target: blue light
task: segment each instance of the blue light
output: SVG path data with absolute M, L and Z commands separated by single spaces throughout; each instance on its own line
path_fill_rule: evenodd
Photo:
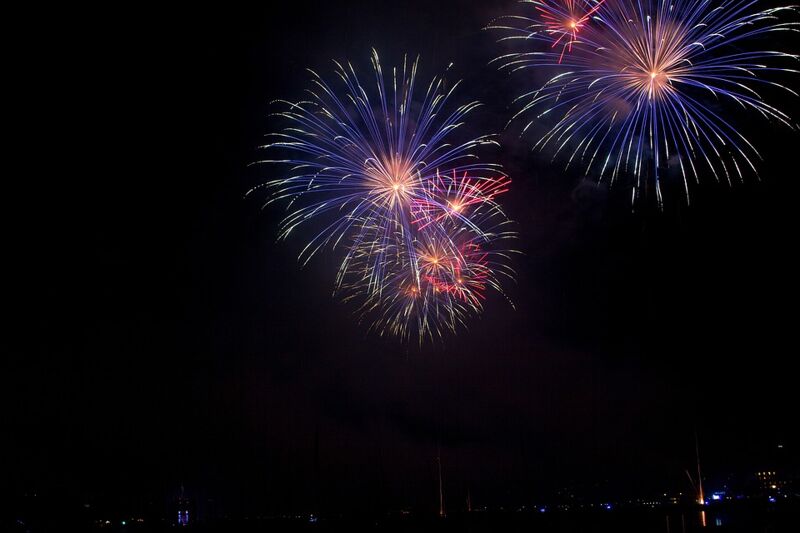
M 546 508 L 543 507 L 538 510 L 542 513 L 546 512 Z
M 768 499 L 769 502 L 772 503 L 776 503 L 776 498 L 772 496 L 771 495 Z

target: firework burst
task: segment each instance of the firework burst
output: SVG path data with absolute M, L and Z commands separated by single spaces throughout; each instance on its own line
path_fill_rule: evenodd
M 374 250 L 364 247 L 355 248 L 353 258 L 347 269 L 341 272 L 337 285 L 337 293 L 346 301 L 356 303 L 360 317 L 371 322 L 371 328 L 383 334 L 390 334 L 406 339 L 416 336 L 433 339 L 442 337 L 446 333 L 455 333 L 470 317 L 482 312 L 487 289 L 492 289 L 502 293 L 501 278 L 513 279 L 513 272 L 508 266 L 508 253 L 497 249 L 496 240 L 511 237 L 498 235 L 488 242 L 492 246 L 482 247 L 485 239 L 467 230 L 452 234 L 421 232 L 415 239 L 411 248 L 393 243 L 388 250 L 382 250 L 382 259 L 386 267 L 382 294 L 376 295 L 370 290 L 374 273 Z
M 593 16 L 600 8 L 605 0 L 520 0 L 524 4 L 531 4 L 533 16 L 523 16 L 519 15 L 502 17 L 487 28 L 506 31 L 510 34 L 501 40 L 530 40 L 543 41 L 552 49 L 559 49 L 559 63 L 563 60 L 564 54 L 572 51 L 573 46 L 578 42 L 579 33 L 590 23 Z
M 285 200 L 289 211 L 281 223 L 280 238 L 286 238 L 304 224 L 314 228 L 312 237 L 299 255 L 304 264 L 323 249 L 342 250 L 343 257 L 336 280 L 336 293 L 345 300 L 358 302 L 360 314 L 382 333 L 401 336 L 438 337 L 446 330 L 455 331 L 468 315 L 482 311 L 483 291 L 488 287 L 502 290 L 488 258 L 494 257 L 504 276 L 512 274 L 499 258 L 508 256 L 493 249 L 513 234 L 505 229 L 509 221 L 494 198 L 507 191 L 510 181 L 496 164 L 482 162 L 475 153 L 479 147 L 498 144 L 491 135 L 459 141 L 452 140 L 470 112 L 480 105 L 476 101 L 453 108 L 449 102 L 458 83 L 449 88 L 444 78 L 434 78 L 424 91 L 416 89 L 418 61 L 406 62 L 385 77 L 377 53 L 372 54 L 373 80 L 363 85 L 352 65 L 335 62 L 337 86 L 313 72 L 309 99 L 296 103 L 279 101 L 284 108 L 273 115 L 288 124 L 281 132 L 268 135 L 270 142 L 261 148 L 287 156 L 258 162 L 284 165 L 285 177 L 266 183 L 269 203 Z M 484 255 L 466 251 L 472 247 L 488 250 Z
M 496 60 L 506 69 L 515 70 L 538 67 L 555 69 L 556 73 L 542 85 L 519 96 L 520 109 L 515 116 L 534 114 L 524 128 L 527 132 L 539 119 L 549 125 L 534 146 L 538 148 L 552 147 L 555 155 L 565 152 L 568 165 L 576 160 L 585 164 L 587 173 L 613 181 L 625 172 L 634 174 L 633 200 L 646 182 L 654 187 L 658 203 L 662 206 L 661 175 L 668 167 L 679 168 L 687 199 L 690 180 L 699 180 L 701 165 L 719 180 L 743 179 L 744 168 L 756 171 L 755 161 L 760 157 L 754 145 L 737 129 L 720 107 L 729 104 L 793 128 L 790 117 L 766 101 L 765 95 L 774 90 L 797 94 L 779 81 L 787 74 L 796 74 L 797 56 L 780 51 L 759 49 L 770 37 L 798 31 L 798 22 L 782 20 L 784 15 L 797 12 L 792 6 L 755 11 L 756 0 L 606 0 L 574 41 L 572 54 L 548 50 L 527 50 L 502 56 Z

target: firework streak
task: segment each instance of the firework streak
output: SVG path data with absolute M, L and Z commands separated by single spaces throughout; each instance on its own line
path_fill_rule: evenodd
M 481 312 L 487 288 L 502 293 L 500 279 L 513 277 L 504 243 L 514 236 L 496 197 L 507 191 L 510 180 L 497 165 L 479 161 L 475 152 L 486 145 L 498 145 L 492 135 L 454 142 L 468 114 L 480 105 L 474 101 L 451 110 L 450 101 L 457 84 L 448 90 L 443 78 L 434 78 L 424 90 L 417 89 L 417 61 L 407 62 L 386 75 L 374 50 L 371 61 L 375 77 L 363 85 L 352 65 L 335 62 L 337 83 L 333 85 L 312 71 L 312 86 L 305 101 L 276 103 L 284 108 L 273 115 L 288 124 L 281 132 L 268 135 L 269 141 L 263 148 L 287 158 L 259 161 L 284 165 L 285 177 L 266 183 L 268 202 L 286 201 L 289 211 L 281 223 L 280 238 L 286 238 L 304 224 L 313 227 L 312 236 L 298 258 L 303 264 L 325 248 L 343 257 L 336 278 L 335 293 L 346 301 L 355 303 L 361 317 L 381 334 L 422 340 L 442 337 L 445 332 L 455 332 L 471 316 Z
M 762 45 L 772 46 L 782 36 L 798 31 L 798 22 L 784 21 L 782 16 L 796 14 L 796 8 L 784 7 L 755 10 L 756 0 L 607 0 L 600 2 L 570 0 L 529 1 L 530 17 L 506 17 L 489 27 L 507 32 L 503 40 L 521 44 L 525 50 L 503 55 L 494 61 L 511 72 L 540 66 L 551 77 L 518 97 L 515 117 L 529 116 L 525 132 L 540 122 L 545 127 L 534 148 L 551 148 L 555 156 L 563 153 L 568 165 L 574 161 L 585 165 L 587 175 L 614 182 L 623 172 L 634 175 L 633 200 L 645 186 L 654 189 L 658 204 L 662 205 L 661 177 L 669 167 L 679 170 L 687 200 L 690 180 L 698 180 L 703 167 L 718 180 L 742 179 L 745 170 L 757 171 L 754 161 L 760 158 L 755 146 L 731 123 L 726 109 L 737 109 L 794 127 L 789 117 L 766 101 L 765 96 L 774 92 L 796 93 L 781 83 L 782 79 L 795 74 L 798 56 L 779 51 L 760 49 Z

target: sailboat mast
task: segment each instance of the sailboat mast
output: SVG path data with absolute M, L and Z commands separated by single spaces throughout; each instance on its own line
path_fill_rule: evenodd
M 701 471 L 699 449 L 699 443 L 697 435 L 697 432 L 695 432 L 696 458 L 697 463 L 698 491 L 698 503 L 703 506 L 705 502 Z
M 438 476 L 439 498 L 439 516 L 443 518 L 445 515 L 443 492 L 442 469 L 441 464 L 441 454 L 439 449 L 437 449 L 437 456 Z

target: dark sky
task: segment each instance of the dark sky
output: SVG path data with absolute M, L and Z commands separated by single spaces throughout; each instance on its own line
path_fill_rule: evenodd
M 213 497 L 234 511 L 435 506 L 435 459 L 440 445 L 448 499 L 458 508 L 469 489 L 476 505 L 525 502 L 568 485 L 604 485 L 608 492 L 688 489 L 683 470 L 693 464 L 695 427 L 710 479 L 773 464 L 778 443 L 785 445 L 784 467 L 797 469 L 797 375 L 794 371 L 798 302 L 796 132 L 738 116 L 765 156 L 759 181 L 694 186 L 691 208 L 674 193 L 661 213 L 645 206 L 632 215 L 628 190 L 596 186 L 529 149 L 531 138 L 518 139 L 520 124 L 511 124 L 495 157 L 515 180 L 503 201 L 520 232 L 517 285 L 508 288 L 516 310 L 499 297 L 462 333 L 433 347 L 408 347 L 364 333 L 347 307 L 331 299 L 336 258 L 321 258 L 302 270 L 296 262 L 302 238 L 275 244 L 280 209 L 261 211 L 259 199 L 243 199 L 247 189 L 276 175 L 274 169 L 246 165 L 257 158 L 261 135 L 278 127 L 267 118 L 271 99 L 297 99 L 308 84 L 307 66 L 330 75 L 332 58 L 349 59 L 367 74 L 370 47 L 378 49 L 386 66 L 402 61 L 403 53 L 422 55 L 421 77 L 427 79 L 454 63 L 449 76 L 466 80 L 456 97 L 486 102 L 473 123 L 474 134 L 503 130 L 517 82 L 485 65 L 500 48 L 482 27 L 514 2 L 416 1 L 291 3 L 279 7 L 152 9 L 52 13 L 30 30 L 31 59 L 20 62 L 34 103 L 20 104 L 23 171 L 6 177 L 7 291 L 1 379 L 3 440 L 11 444 L 2 472 L 12 488 L 117 496 L 124 501 L 173 493 L 182 482 L 199 497 Z M 782 100 L 782 107 L 797 112 L 797 101 Z

